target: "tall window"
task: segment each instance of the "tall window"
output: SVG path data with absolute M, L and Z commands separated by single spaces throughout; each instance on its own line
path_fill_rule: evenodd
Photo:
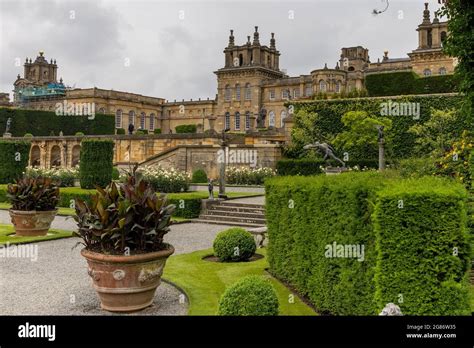
M 225 88 L 225 93 L 224 97 L 225 101 L 230 101 L 231 99 L 231 90 L 229 85 L 226 85 Z
M 439 74 L 442 75 L 446 75 L 447 71 L 446 72 L 446 68 L 442 67 L 439 69 Z
M 432 74 L 431 70 L 429 69 L 425 69 L 423 73 L 425 77 L 426 76 L 431 76 Z
M 282 92 L 282 99 L 288 99 L 288 91 L 287 89 L 283 89 Z
M 250 120 L 251 120 L 250 116 L 250 112 L 248 110 L 245 115 L 245 129 L 248 130 L 250 129 Z
M 281 128 L 285 127 L 284 126 L 284 121 L 287 115 L 286 110 L 283 110 L 282 109 L 280 118 Z
M 150 114 L 149 129 L 149 130 L 154 131 L 155 127 L 155 115 L 156 114 L 152 113 Z
M 240 114 L 241 113 L 237 112 L 235 114 L 235 130 L 240 130 Z
M 245 86 L 245 100 L 251 100 L 251 88 L 250 83 L 247 83 Z
M 275 113 L 272 111 L 270 111 L 269 116 L 269 127 L 275 127 Z
M 146 115 L 143 111 L 140 116 L 140 129 L 145 129 Z
M 305 96 L 308 97 L 312 95 L 312 85 L 310 84 L 306 84 L 305 89 Z
M 120 109 L 116 111 L 115 118 L 115 128 L 122 128 L 122 109 L 121 111 Z
M 230 113 L 228 112 L 226 113 L 225 114 L 225 129 L 230 129 Z
M 300 97 L 300 92 L 299 88 L 295 89 L 293 91 L 293 97 L 296 99 Z
M 270 90 L 269 93 L 269 99 L 271 100 L 275 100 L 275 90 Z
M 129 111 L 128 123 L 134 125 L 135 125 L 135 112 L 133 111 Z
M 336 82 L 335 91 L 336 93 L 340 93 L 341 87 L 341 82 L 339 81 Z
M 326 92 L 326 82 L 324 80 L 320 80 L 319 85 L 320 92 Z
M 238 83 L 235 87 L 236 100 L 240 101 L 241 95 L 241 89 L 239 84 Z

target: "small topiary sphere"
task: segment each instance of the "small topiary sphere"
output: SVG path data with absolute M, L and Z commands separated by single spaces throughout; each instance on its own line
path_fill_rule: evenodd
M 279 305 L 277 295 L 275 290 L 270 282 L 259 276 L 254 276 L 245 277 L 225 290 L 219 302 L 218 314 L 224 316 L 274 316 L 278 315 L 279 309 Z
M 206 172 L 202 169 L 198 169 L 193 173 L 192 178 L 192 183 L 204 183 L 208 182 L 208 178 Z
M 256 244 L 252 235 L 242 228 L 231 228 L 219 233 L 216 237 L 213 244 L 215 254 L 222 262 L 231 261 L 242 261 L 247 260 L 255 254 L 256 248 Z

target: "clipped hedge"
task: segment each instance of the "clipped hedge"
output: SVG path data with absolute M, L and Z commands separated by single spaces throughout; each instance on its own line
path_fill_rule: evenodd
M 79 175 L 81 188 L 91 189 L 96 186 L 105 187 L 111 182 L 112 178 L 113 165 L 114 143 L 112 140 L 96 140 L 88 139 L 81 142 L 80 163 Z
M 449 93 L 456 92 L 459 82 L 457 78 L 453 75 L 439 75 L 427 77 L 421 77 L 411 71 L 409 72 L 400 72 L 373 74 L 367 75 L 365 81 L 365 85 L 368 92 L 369 96 L 391 96 L 417 94 L 444 93 Z
M 329 165 L 337 167 L 342 166 L 334 160 L 326 161 L 322 159 L 315 160 L 305 159 L 283 159 L 278 161 L 276 165 L 277 173 L 280 176 L 290 176 L 297 175 L 306 176 L 317 175 L 323 173 L 322 167 L 326 167 Z M 351 167 L 358 166 L 359 168 L 378 169 L 378 159 L 369 160 L 365 159 L 360 159 L 362 160 L 346 161 L 346 167 Z
M 10 141 L 0 140 L 0 184 L 5 184 L 14 182 L 14 180 L 20 178 L 24 173 L 29 162 L 29 154 L 31 143 L 27 141 Z
M 413 155 L 416 136 L 408 131 L 411 126 L 419 123 L 423 123 L 430 119 L 433 109 L 446 110 L 454 109 L 459 110 L 463 104 L 463 97 L 458 95 L 430 96 L 408 96 L 397 98 L 372 98 L 329 100 L 316 100 L 309 102 L 295 103 L 294 129 L 300 127 L 308 127 L 299 121 L 298 111 L 318 114 L 315 125 L 326 139 L 331 139 L 344 130 L 344 126 L 341 119 L 344 114 L 350 111 L 364 111 L 369 114 L 380 115 L 382 103 L 394 102 L 403 103 L 420 103 L 420 116 L 418 120 L 410 116 L 388 116 L 392 122 L 392 127 L 389 133 L 390 137 L 391 149 L 387 149 L 387 158 L 407 158 Z M 460 136 L 463 130 L 473 130 L 474 126 L 468 113 L 459 113 L 457 121 L 452 123 L 447 131 L 456 133 Z M 296 148 L 292 153 L 293 157 L 303 152 L 302 148 L 305 144 L 301 143 L 293 137 L 293 142 Z M 350 159 L 354 160 L 368 158 L 365 153 L 350 153 Z M 344 149 L 336 149 L 338 155 L 343 153 Z
M 116 134 L 119 135 L 124 135 L 126 134 L 126 130 L 123 128 L 117 128 L 116 130 Z
M 105 135 L 114 134 L 115 127 L 114 126 L 115 119 L 113 115 L 96 114 L 93 120 L 89 120 L 87 116 L 57 116 L 53 111 L 45 111 L 18 109 L 0 108 L 0 129 L 5 129 L 7 118 L 12 118 L 11 132 L 13 136 L 21 137 L 26 133 L 31 133 L 37 136 L 48 136 L 52 134 L 58 135 L 62 130 L 64 135 L 74 135 L 78 132 L 82 132 L 91 135 Z
M 467 217 L 465 201 L 466 193 L 462 186 L 440 178 L 426 177 L 422 179 L 401 181 L 379 192 L 374 214 L 374 221 L 377 249 L 377 264 L 375 277 L 376 299 L 379 309 L 389 302 L 398 303 L 403 314 L 410 315 L 470 315 L 469 295 L 467 281 L 467 271 L 470 267 L 470 248 L 466 223 Z
M 194 124 L 189 124 L 185 125 L 180 125 L 175 127 L 176 133 L 196 133 L 197 131 L 197 126 Z
M 156 134 L 161 134 L 162 132 L 160 128 L 155 128 L 157 129 L 154 129 L 153 133 Z
M 216 237 L 213 244 L 214 253 L 218 257 L 220 261 L 225 262 L 234 261 L 232 262 L 245 261 L 255 254 L 256 248 L 256 243 L 251 233 L 242 228 L 235 227 L 226 230 L 219 233 Z
M 271 283 L 267 280 L 260 276 L 253 275 L 245 277 L 226 289 L 219 302 L 218 314 L 222 316 L 277 316 L 279 312 L 279 306 L 277 294 Z
M 193 183 L 206 183 L 208 182 L 208 178 L 206 172 L 202 169 L 197 169 L 195 172 L 194 170 L 191 181 Z
M 468 254 L 466 214 L 462 187 L 450 181 L 430 178 L 415 179 L 397 184 L 397 179 L 389 179 L 377 173 L 346 173 L 335 176 L 291 177 L 274 178 L 266 182 L 266 213 L 269 235 L 268 255 L 271 272 L 279 278 L 288 282 L 311 301 L 320 313 L 340 315 L 377 315 L 388 302 L 397 303 L 401 292 L 405 302 L 400 305 L 404 314 L 446 314 L 465 313 L 470 310 L 466 305 L 466 258 Z M 398 197 L 405 200 L 405 209 L 398 209 Z M 451 257 L 453 246 L 459 246 L 459 256 Z M 416 295 L 425 300 L 415 300 Z M 389 185 L 395 188 L 385 190 Z

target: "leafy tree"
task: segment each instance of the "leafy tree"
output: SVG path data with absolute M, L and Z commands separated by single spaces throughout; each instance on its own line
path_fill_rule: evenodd
M 440 157 L 448 150 L 459 134 L 454 134 L 452 125 L 457 121 L 457 114 L 455 110 L 448 111 L 440 110 L 433 110 L 430 118 L 427 122 L 414 125 L 409 128 L 408 132 L 416 135 L 415 146 L 415 151 L 417 155 L 435 157 Z

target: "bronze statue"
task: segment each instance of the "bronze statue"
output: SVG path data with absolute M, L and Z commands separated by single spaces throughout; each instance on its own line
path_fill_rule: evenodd
M 316 143 L 312 144 L 308 144 L 303 147 L 304 150 L 312 149 L 316 149 L 325 155 L 324 156 L 323 158 L 325 161 L 329 158 L 330 158 L 338 162 L 344 167 L 345 167 L 345 162 L 336 157 L 334 153 L 335 151 L 329 144 L 325 143 L 314 142 Z

